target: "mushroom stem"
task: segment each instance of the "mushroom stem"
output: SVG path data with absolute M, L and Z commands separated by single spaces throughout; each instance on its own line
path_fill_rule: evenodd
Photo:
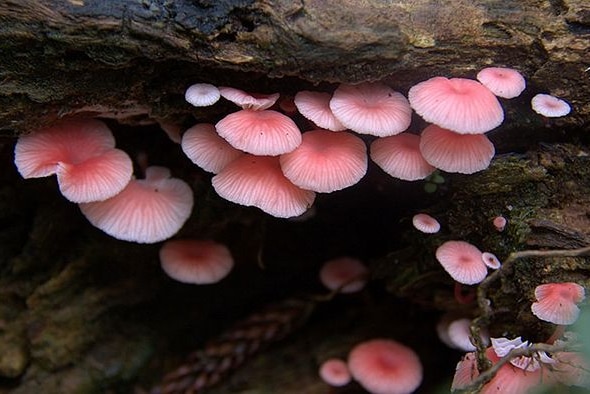
M 457 302 L 461 304 L 469 304 L 475 301 L 476 292 L 472 288 L 468 288 L 464 287 L 461 283 L 455 281 L 454 292 L 454 296 Z

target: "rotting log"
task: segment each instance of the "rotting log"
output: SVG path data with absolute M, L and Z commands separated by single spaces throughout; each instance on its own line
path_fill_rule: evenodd
M 373 259 L 374 276 L 383 279 L 392 295 L 382 292 L 383 281 L 375 281 L 365 298 L 339 304 L 340 315 L 324 310 L 287 353 L 279 350 L 252 362 L 261 374 L 246 370 L 228 383 L 236 391 L 268 386 L 298 393 L 302 386 L 322 391 L 309 356 L 300 350 L 311 342 L 321 348 L 336 326 L 344 342 L 314 354 L 313 363 L 329 354 L 344 356 L 352 343 L 372 335 L 398 335 L 428 355 L 438 310 L 456 310 L 450 281 L 431 254 L 442 237 L 467 239 L 501 256 L 525 248 L 569 248 L 588 241 L 588 167 L 589 83 L 590 7 L 586 1 L 338 1 L 118 1 L 114 2 L 73 0 L 66 2 L 11 0 L 0 2 L 0 129 L 6 143 L 1 152 L 0 224 L 8 224 L 0 229 L 0 391 L 31 393 L 95 392 L 108 389 L 130 392 L 140 374 L 139 385 L 145 387 L 217 331 L 256 307 L 310 288 L 322 259 L 351 251 Z M 126 128 L 112 121 L 119 142 L 135 151 L 146 149 L 151 158 L 171 166 L 178 175 L 191 183 L 200 204 L 179 236 L 215 237 L 229 242 L 242 262 L 234 276 L 214 288 L 189 288 L 166 279 L 159 270 L 156 246 L 132 245 L 109 238 L 87 224 L 75 206 L 62 201 L 53 179 L 23 181 L 13 168 L 10 136 L 70 115 L 102 116 L 133 125 L 168 121 L 186 126 L 203 117 L 214 118 L 219 114 L 191 108 L 182 97 L 187 85 L 200 81 L 258 91 L 289 93 L 316 85 L 318 89 L 333 89 L 332 83 L 383 79 L 405 93 L 412 84 L 435 75 L 470 76 L 486 65 L 515 66 L 523 72 L 530 83 L 524 97 L 511 102 L 506 114 L 511 122 L 490 134 L 497 147 L 508 155 L 496 158 L 490 170 L 470 176 L 444 175 L 447 181 L 434 196 L 424 193 L 421 183 L 409 185 L 390 179 L 373 167 L 358 188 L 317 199 L 317 217 L 306 223 L 281 222 L 219 200 L 202 172 L 189 166 L 176 145 L 162 139 L 153 126 Z M 501 308 L 518 310 L 531 336 L 541 338 L 552 328 L 532 320 L 526 302 L 517 301 L 516 293 L 529 302 L 534 283 L 555 278 L 588 282 L 588 258 L 550 260 L 533 259 L 516 267 L 516 277 L 493 288 L 490 295 Z M 448 232 L 414 245 L 420 259 L 401 260 L 408 216 L 420 207 L 436 212 L 438 200 Z M 547 91 L 566 98 L 575 108 L 569 117 L 545 123 L 526 106 L 533 93 Z M 495 233 L 489 221 L 499 211 L 511 215 L 507 233 Z M 519 333 L 509 314 L 492 321 L 493 331 Z M 424 359 L 429 371 L 438 370 L 444 351 L 439 344 L 438 353 Z M 577 145 L 538 147 L 547 136 Z M 281 367 L 284 356 L 296 363 L 297 378 Z M 412 317 L 392 334 L 389 327 L 403 314 Z M 350 327 L 367 321 L 366 331 L 358 334 Z M 435 387 L 445 376 L 430 377 L 429 387 Z M 406 299 L 412 306 L 402 305 L 395 295 Z
M 588 76 L 590 41 L 590 5 L 584 0 L 467 1 L 409 0 L 401 1 L 353 0 L 271 1 L 265 0 L 179 1 L 120 0 L 107 2 L 96 0 L 8 0 L 0 3 L 0 56 L 0 129 L 5 135 L 30 130 L 57 118 L 82 112 L 138 122 L 146 118 L 182 124 L 191 114 L 191 107 L 184 102 L 182 95 L 187 86 L 197 81 L 234 86 L 257 91 L 287 91 L 323 82 L 352 82 L 386 79 L 404 93 L 414 83 L 436 75 L 473 77 L 478 69 L 490 65 L 513 66 L 522 71 L 529 81 L 530 91 L 554 93 L 573 103 L 574 113 L 563 122 L 570 125 L 587 126 L 590 112 L 590 80 Z

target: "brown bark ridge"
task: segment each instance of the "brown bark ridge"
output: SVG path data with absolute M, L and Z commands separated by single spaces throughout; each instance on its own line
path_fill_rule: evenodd
M 297 89 L 309 82 L 353 82 L 389 78 L 392 84 L 404 92 L 412 84 L 436 75 L 473 77 L 478 69 L 490 65 L 516 66 L 528 78 L 531 91 L 552 93 L 563 97 L 573 104 L 574 112 L 565 122 L 571 125 L 587 125 L 590 108 L 589 91 L 590 5 L 584 0 L 467 1 L 409 0 L 398 1 L 356 0 L 220 0 L 171 1 L 129 0 L 105 1 L 93 0 L 7 0 L 0 3 L 0 56 L 0 130 L 5 134 L 26 131 L 57 118 L 81 112 L 137 122 L 138 118 L 172 119 L 176 122 L 191 114 L 191 108 L 181 97 L 187 86 L 197 81 L 235 86 L 259 91 Z

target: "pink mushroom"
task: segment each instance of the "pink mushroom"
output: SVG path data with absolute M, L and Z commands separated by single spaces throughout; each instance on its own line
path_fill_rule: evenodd
M 525 371 L 508 363 L 502 366 L 491 380 L 483 386 L 479 393 L 482 394 L 519 394 L 526 393 L 533 388 L 538 387 L 542 384 L 550 384 L 556 380 L 548 369 L 544 368 L 534 371 Z M 467 353 L 463 359 L 457 365 L 456 370 L 450 391 L 460 390 L 466 387 L 479 375 L 475 353 Z M 500 359 L 496 354 L 493 348 L 489 347 L 486 351 L 486 357 L 495 365 Z
M 179 231 L 191 214 L 193 203 L 193 194 L 189 186 L 182 180 L 170 177 L 169 169 L 162 167 L 148 167 L 145 172 L 145 179 L 134 179 L 117 195 L 104 201 L 85 203 L 79 205 L 84 216 L 96 227 L 115 238 L 127 241 L 141 243 L 155 243 L 169 238 Z
M 483 252 L 482 255 L 482 260 L 486 266 L 492 269 L 498 269 L 501 267 L 501 263 L 499 259 L 493 254 L 489 252 Z
M 507 220 L 505 217 L 501 216 L 498 216 L 494 218 L 492 223 L 493 223 L 494 228 L 499 232 L 502 232 L 505 228 L 507 224 Z
M 331 386 L 336 387 L 341 387 L 347 385 L 352 379 L 347 364 L 342 360 L 334 358 L 326 360 L 322 363 L 319 370 L 319 374 L 323 381 Z
M 249 109 L 257 111 L 261 111 L 272 107 L 276 102 L 280 96 L 278 93 L 272 94 L 251 94 L 241 90 L 229 87 L 220 87 L 219 90 L 222 97 L 245 109 Z
M 218 194 L 225 199 L 241 205 L 254 206 L 275 217 L 287 218 L 301 215 L 312 205 L 315 198 L 315 192 L 301 189 L 290 182 L 283 174 L 280 167 L 278 157 L 243 155 L 226 166 L 220 173 L 213 177 L 212 184 Z
M 467 174 L 471 174 L 486 169 L 489 165 L 495 153 L 495 148 L 488 138 L 484 134 L 470 135 L 462 135 L 440 127 L 436 125 L 430 125 L 423 130 L 420 141 L 420 150 L 424 158 L 427 162 L 435 167 L 448 172 Z
M 510 99 L 519 96 L 526 87 L 526 82 L 521 73 L 514 69 L 501 67 L 489 67 L 481 70 L 477 75 L 477 80 L 490 90 L 496 96 Z
M 185 100 L 192 105 L 196 107 L 201 107 L 208 106 L 212 105 L 218 101 L 220 97 L 220 92 L 218 88 L 213 85 L 205 83 L 198 83 L 192 85 L 186 90 L 185 95 Z
M 435 77 L 417 84 L 409 90 L 408 99 L 413 109 L 428 122 L 460 134 L 482 134 L 499 126 L 504 121 L 504 115 L 502 107 L 492 92 L 478 82 L 470 79 L 458 78 L 449 79 L 442 77 Z
M 190 128 L 182 135 L 181 146 L 183 151 L 188 158 L 195 164 L 206 171 L 216 174 L 220 172 L 223 168 L 243 154 L 242 152 L 232 146 L 215 132 L 215 127 L 211 124 L 201 123 Z
M 470 329 L 471 321 L 470 319 L 463 317 L 459 317 L 452 313 L 446 313 L 439 321 L 436 326 L 436 330 L 439 338 L 444 344 L 451 348 L 466 351 L 474 351 L 475 348 L 470 339 L 471 333 Z M 484 344 L 489 344 L 490 339 L 486 330 L 481 330 L 480 339 Z
M 313 122 L 317 127 L 333 131 L 341 131 L 347 128 L 335 117 L 330 108 L 331 94 L 322 92 L 302 91 L 295 94 L 294 102 L 297 108 L 302 115 Z
M 167 275 L 176 280 L 183 283 L 202 284 L 210 284 L 218 282 L 227 276 L 233 267 L 234 261 L 229 249 L 224 245 L 208 240 L 181 239 L 167 241 L 162 247 L 159 252 L 161 267 Z
M 572 282 L 565 282 L 563 283 L 551 283 L 540 285 L 535 288 L 535 297 L 537 301 L 531 305 L 532 313 L 540 319 L 546 321 L 556 324 L 565 325 L 573 324 L 578 318 L 580 311 L 576 304 L 584 300 L 585 296 L 585 292 L 584 287 Z
M 423 375 L 422 364 L 414 351 L 406 346 L 390 339 L 373 339 L 356 345 L 349 353 L 348 364 L 352 377 L 362 385 L 368 391 L 375 394 L 409 394 L 416 390 L 422 381 Z
M 462 318 L 451 321 L 449 324 L 447 331 L 451 343 L 453 343 L 455 348 L 464 351 L 474 351 L 475 347 L 472 343 L 470 337 L 470 330 L 471 320 L 466 318 Z
M 15 165 L 23 178 L 37 178 L 56 174 L 60 190 L 68 200 L 78 203 L 105 200 L 119 193 L 131 181 L 132 171 L 132 162 L 126 153 L 115 148 L 115 140 L 110 130 L 103 122 L 92 119 L 71 119 L 20 137 L 15 147 Z
M 464 241 L 447 241 L 437 248 L 436 253 L 436 258 L 448 274 L 457 282 L 470 285 L 480 283 L 487 275 L 487 268 L 482 259 L 482 252 L 476 247 Z
M 563 100 L 554 96 L 546 94 L 537 94 L 532 98 L 531 103 L 532 109 L 537 113 L 543 116 L 548 117 L 561 117 L 566 115 L 570 113 L 571 109 L 570 105 Z
M 440 229 L 440 223 L 436 219 L 429 215 L 424 213 L 420 213 L 413 216 L 412 221 L 413 226 L 418 230 L 424 233 L 432 234 L 433 233 L 437 233 Z
M 320 280 L 325 287 L 331 290 L 338 290 L 342 293 L 350 293 L 357 292 L 363 289 L 367 283 L 368 269 L 360 260 L 349 257 L 342 257 L 330 260 L 324 263 L 319 274 Z
M 419 148 L 420 141 L 420 137 L 414 134 L 402 133 L 402 134 L 376 139 L 370 144 L 370 157 L 377 165 L 392 177 L 404 180 L 412 181 L 426 178 L 436 169 L 425 160 Z
M 265 156 L 275 156 L 293 151 L 300 144 L 302 139 L 300 131 L 294 122 L 288 117 L 278 112 L 271 110 L 259 110 L 245 109 L 226 116 L 215 125 L 218 134 L 227 141 L 235 148 L 251 154 Z
M 360 134 L 368 134 L 381 137 L 389 136 L 401 133 L 409 127 L 412 113 L 409 103 L 405 97 L 388 86 L 381 83 L 371 83 L 367 82 L 356 85 L 341 84 L 335 91 L 329 105 L 335 117 L 346 127 Z
M 328 193 L 346 188 L 359 182 L 366 173 L 367 169 L 367 161 L 366 147 L 363 141 L 351 133 L 341 132 L 336 133 L 324 130 L 314 130 L 303 133 L 302 143 L 293 151 L 280 156 L 280 166 L 285 176 L 294 184 L 300 188 L 317 192 Z

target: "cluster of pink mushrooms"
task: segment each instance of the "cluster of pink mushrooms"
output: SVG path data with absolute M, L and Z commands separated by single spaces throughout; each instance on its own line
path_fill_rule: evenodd
M 424 179 L 438 169 L 448 172 L 471 174 L 489 167 L 495 148 L 485 134 L 503 123 L 504 111 L 497 97 L 512 98 L 520 95 L 527 85 L 519 71 L 506 68 L 486 68 L 477 75 L 477 79 L 435 77 L 413 86 L 406 97 L 383 83 L 342 84 L 333 93 L 301 91 L 291 99 L 275 94 L 252 94 L 233 88 L 196 83 L 187 89 L 185 99 L 198 107 L 213 105 L 222 97 L 242 108 L 227 115 L 215 124 L 199 123 L 180 135 L 171 135 L 191 161 L 204 170 L 213 174 L 212 186 L 220 196 L 237 204 L 256 207 L 275 217 L 287 218 L 300 216 L 313 205 L 316 193 L 329 193 L 355 185 L 366 175 L 369 157 L 391 177 L 409 181 Z M 187 183 L 171 176 L 170 169 L 155 166 L 144 168 L 142 178 L 134 177 L 132 161 L 126 153 L 116 148 L 113 134 L 102 121 L 93 119 L 71 119 L 20 137 L 15 147 L 15 165 L 24 179 L 56 175 L 60 191 L 69 200 L 78 204 L 83 215 L 96 227 L 115 238 L 136 243 L 156 243 L 173 237 L 190 217 L 193 206 L 193 194 Z M 347 384 L 352 377 L 371 393 L 400 394 L 413 392 L 422 382 L 422 365 L 413 350 L 392 340 L 376 339 L 358 345 L 350 353 L 348 363 L 333 360 L 322 367 L 320 374 L 327 382 L 336 386 Z M 168 241 L 160 250 L 161 267 L 170 277 L 185 283 L 207 284 L 219 281 L 229 273 L 235 261 L 226 246 L 207 240 L 179 239 Z M 502 265 L 495 256 L 463 241 L 447 241 L 436 250 L 436 257 L 446 271 L 459 283 L 470 285 L 479 283 L 486 277 L 488 268 L 497 269 Z M 532 304 L 532 312 L 541 319 L 558 324 L 571 324 L 579 314 L 576 304 L 584 298 L 583 288 L 576 283 L 540 285 L 535 292 L 538 301 Z M 364 284 L 365 267 L 353 259 L 343 258 L 321 270 L 320 278 L 328 288 L 342 292 L 359 291 Z M 517 376 L 538 384 L 544 363 L 560 363 L 560 358 L 546 356 L 532 369 L 507 365 L 486 388 L 523 387 L 524 383 L 506 383 Z M 545 117 L 565 116 L 571 110 L 567 102 L 541 93 L 532 99 L 532 109 Z M 464 318 L 461 323 L 451 322 L 439 330 L 455 346 L 466 351 L 472 350 Z M 477 374 L 473 353 L 468 353 L 458 367 L 453 389 L 467 385 Z M 425 233 L 437 233 L 441 225 L 426 213 L 413 217 L 413 226 Z M 408 132 L 414 111 L 430 124 L 419 134 Z M 297 112 L 310 121 L 303 133 L 292 118 Z M 492 362 L 503 355 L 495 343 L 489 352 Z M 493 223 L 502 232 L 507 221 L 499 216 Z M 368 155 L 365 141 L 355 134 L 372 135 Z M 577 384 L 563 375 L 557 380 Z M 571 361 L 574 355 L 560 354 Z
M 356 344 L 350 351 L 346 361 L 336 357 L 330 358 L 322 361 L 318 373 L 322 380 L 331 386 L 336 387 L 347 386 L 353 379 L 369 392 L 376 394 L 407 394 L 415 391 L 423 381 L 423 368 L 419 357 L 412 349 L 401 343 L 392 339 L 374 338 Z M 320 271 L 320 280 L 324 286 L 330 290 L 342 293 L 354 293 L 363 289 L 368 279 L 368 270 L 361 260 L 349 257 L 340 257 L 325 262 Z
M 499 126 L 504 120 L 503 108 L 496 97 L 511 98 L 520 95 L 527 85 L 519 71 L 506 68 L 485 68 L 478 73 L 478 81 L 464 78 L 435 77 L 413 86 L 406 97 L 383 83 L 342 84 L 332 93 L 312 91 L 298 91 L 292 102 L 275 94 L 255 95 L 233 88 L 200 83 L 188 88 L 185 95 L 187 102 L 199 107 L 212 105 L 222 97 L 242 108 L 229 114 L 215 124 L 199 123 L 179 137 L 183 151 L 198 166 L 215 175 L 212 180 L 213 187 L 221 197 L 238 204 L 257 207 L 273 216 L 286 218 L 302 215 L 313 203 L 316 193 L 329 193 L 349 187 L 359 182 L 366 173 L 368 157 L 365 142 L 355 134 L 375 136 L 369 147 L 371 159 L 388 174 L 396 178 L 409 181 L 424 179 L 438 169 L 448 172 L 470 174 L 487 168 L 496 151 L 485 133 Z M 544 116 L 562 116 L 569 112 L 569 104 L 550 95 L 536 95 L 532 102 L 533 109 Z M 430 124 L 419 135 L 408 132 L 414 111 Z M 291 117 L 298 112 L 310 121 L 309 128 L 302 133 Z
M 544 352 L 538 352 L 533 356 L 520 356 L 501 366 L 495 376 L 483 386 L 481 393 L 501 393 L 517 394 L 526 392 L 543 384 L 547 385 L 557 383 L 586 387 L 590 384 L 590 365 L 579 352 L 562 351 L 549 355 Z M 585 299 L 585 289 L 581 285 L 571 282 L 549 283 L 538 285 L 534 290 L 535 302 L 531 303 L 531 313 L 541 320 L 552 323 L 558 326 L 553 336 L 548 339 L 547 343 L 559 343 L 560 337 L 564 335 L 564 326 L 573 324 L 579 318 L 580 310 L 577 305 Z M 476 246 L 464 241 L 445 241 L 435 252 L 436 258 L 443 268 L 456 282 L 456 290 L 462 285 L 474 285 L 482 282 L 488 274 L 488 268 L 497 269 L 501 268 L 501 263 L 496 256 L 488 252 L 481 252 Z M 471 335 L 471 319 L 447 313 L 437 326 L 437 332 L 441 341 L 452 348 L 468 352 L 458 364 L 452 384 L 452 390 L 460 390 L 469 386 L 479 375 L 476 360 L 475 348 Z M 482 332 L 480 340 L 485 344 L 491 344 L 486 351 L 486 356 L 494 365 L 513 349 L 526 349 L 531 345 L 519 337 L 511 340 L 504 338 L 489 338 L 486 332 Z M 425 233 L 435 233 L 439 231 L 440 225 L 437 220 L 429 215 L 422 213 L 413 216 L 413 224 L 416 229 Z M 496 216 L 491 223 L 497 231 L 504 231 L 508 221 L 502 216 Z M 455 294 L 458 301 L 463 302 L 462 297 L 457 290 Z

